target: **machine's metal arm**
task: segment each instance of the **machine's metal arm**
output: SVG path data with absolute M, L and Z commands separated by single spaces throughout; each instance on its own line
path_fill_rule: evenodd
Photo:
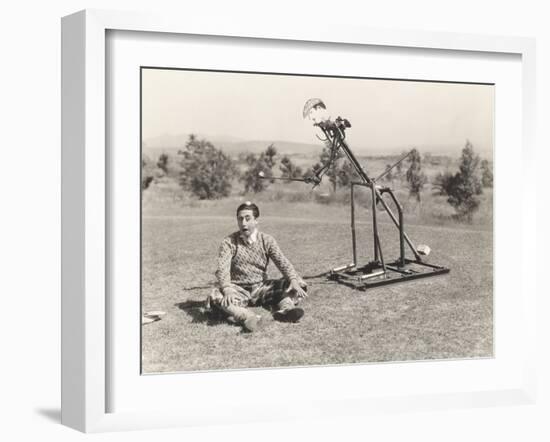
M 411 150 L 405 155 L 395 163 L 388 168 L 374 180 L 377 181 L 378 181 L 388 174 L 389 172 L 401 163 L 406 159 L 412 154 L 413 150 Z
M 259 172 L 258 177 L 262 179 L 275 180 L 292 181 L 303 182 L 307 184 L 314 184 L 314 186 L 316 186 L 321 182 L 321 178 L 316 175 L 312 176 L 308 176 L 301 178 L 280 177 L 266 176 L 265 176 L 264 172 Z

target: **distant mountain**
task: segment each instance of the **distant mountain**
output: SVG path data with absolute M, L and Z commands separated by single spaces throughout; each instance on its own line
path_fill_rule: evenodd
M 143 140 L 146 148 L 153 149 L 180 149 L 184 147 L 189 138 L 189 134 L 164 134 L 159 136 L 150 138 Z M 220 135 L 213 135 L 195 134 L 198 139 L 205 139 L 217 146 L 229 143 L 241 142 L 244 141 L 236 137 Z
M 314 144 L 276 140 L 245 140 L 230 136 L 196 134 L 199 139 L 206 139 L 231 156 L 235 156 L 243 152 L 253 153 L 257 154 L 264 151 L 270 144 L 274 145 L 279 154 L 297 156 L 318 156 L 323 146 L 321 142 Z M 351 141 L 350 146 L 353 152 L 357 156 L 399 156 L 415 147 L 419 150 L 422 155 L 429 153 L 433 155 L 442 155 L 454 158 L 459 158 L 463 146 L 459 145 L 454 146 L 448 145 L 428 145 L 394 146 L 389 147 L 355 145 Z M 178 150 L 183 149 L 188 139 L 188 135 L 184 134 L 170 135 L 164 135 L 144 140 L 144 153 L 152 157 L 156 157 L 162 153 L 177 154 Z M 476 149 L 482 158 L 492 159 L 492 152 L 481 149 Z
M 212 136 L 197 134 L 197 138 L 208 140 L 218 148 L 231 155 L 238 154 L 242 152 L 259 153 L 264 151 L 272 143 L 280 154 L 300 154 L 309 155 L 313 153 L 318 153 L 322 148 L 322 144 L 312 144 L 275 140 L 244 140 L 228 136 Z M 188 135 L 182 134 L 176 135 L 164 135 L 144 140 L 144 152 L 149 153 L 162 152 L 171 153 L 183 148 L 188 140 Z
M 224 150 L 230 153 L 238 153 L 242 152 L 259 153 L 265 151 L 269 145 L 273 144 L 279 154 L 283 154 L 292 155 L 296 154 L 305 155 L 311 155 L 320 152 L 322 148 L 321 144 L 316 145 L 312 144 L 294 142 L 284 141 L 273 141 L 256 140 L 252 141 L 247 141 L 232 143 L 225 143 L 225 145 L 220 145 Z

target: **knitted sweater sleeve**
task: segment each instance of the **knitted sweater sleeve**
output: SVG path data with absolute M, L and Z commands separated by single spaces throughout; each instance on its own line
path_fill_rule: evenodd
M 229 237 L 223 240 L 220 246 L 218 256 L 217 269 L 215 274 L 219 289 L 222 289 L 231 285 L 231 263 L 233 255 L 233 245 Z
M 299 278 L 293 266 L 289 260 L 285 256 L 282 252 L 280 248 L 274 238 L 269 235 L 265 235 L 265 242 L 267 253 L 269 257 L 283 275 L 283 276 L 289 280 L 295 279 Z

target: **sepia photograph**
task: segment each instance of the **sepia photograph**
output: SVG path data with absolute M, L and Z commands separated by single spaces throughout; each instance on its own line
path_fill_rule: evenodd
M 494 84 L 277 73 L 223 71 L 141 67 L 141 370 L 142 374 L 483 358 L 494 357 L 493 240 Z

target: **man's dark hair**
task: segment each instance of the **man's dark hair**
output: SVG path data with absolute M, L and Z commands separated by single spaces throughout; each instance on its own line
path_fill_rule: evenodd
M 249 201 L 246 202 L 238 206 L 236 213 L 238 216 L 238 213 L 242 210 L 252 210 L 253 214 L 255 218 L 259 218 L 260 214 L 260 213 L 259 209 L 257 205 Z

